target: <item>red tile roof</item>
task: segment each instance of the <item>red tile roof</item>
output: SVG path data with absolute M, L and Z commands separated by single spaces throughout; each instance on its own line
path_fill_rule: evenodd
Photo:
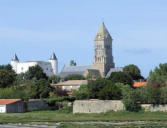
M 147 86 L 147 82 L 134 82 L 133 87 L 138 87 Z
M 4 105 L 14 103 L 22 100 L 20 99 L 0 99 L 0 105 Z

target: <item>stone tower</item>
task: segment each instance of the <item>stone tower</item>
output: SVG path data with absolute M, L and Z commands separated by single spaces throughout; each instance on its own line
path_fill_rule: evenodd
M 11 65 L 13 69 L 13 70 L 17 72 L 17 66 L 19 62 L 19 60 L 16 54 L 14 54 L 13 59 L 11 61 Z
M 111 68 L 114 68 L 115 66 L 113 59 L 112 50 L 112 38 L 104 24 L 103 22 L 94 40 L 94 47 L 95 45 L 94 50 L 95 50 L 94 61 L 93 67 L 96 69 L 98 69 L 100 72 L 102 77 L 105 77 Z
M 49 61 L 51 64 L 53 71 L 53 72 L 55 75 L 58 74 L 58 61 L 56 56 L 55 53 L 52 53 L 51 57 L 50 57 Z

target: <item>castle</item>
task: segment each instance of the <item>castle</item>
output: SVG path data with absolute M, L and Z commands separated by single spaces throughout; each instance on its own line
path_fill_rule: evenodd
M 19 60 L 16 54 L 14 56 L 11 62 L 11 65 L 14 71 L 18 74 L 24 73 L 28 71 L 29 67 L 36 66 L 34 65 L 39 65 L 43 70 L 46 74 L 48 76 L 50 76 L 58 74 L 58 61 L 56 56 L 55 53 L 53 53 L 48 61 L 49 62 L 41 61 L 33 61 L 19 62 Z
M 76 74 L 87 76 L 88 74 L 92 74 L 94 76 L 109 77 L 112 72 L 116 72 L 124 70 L 121 68 L 115 68 L 115 66 L 112 53 L 112 44 L 113 40 L 104 23 L 103 22 L 100 28 L 95 37 L 94 42 L 94 51 L 95 55 L 94 56 L 94 60 L 93 65 L 85 66 L 75 66 L 63 67 L 62 71 L 59 74 L 58 71 L 58 61 L 54 53 L 52 54 L 50 60 L 49 58 L 49 62 L 40 61 L 36 61 L 20 62 L 16 54 L 15 53 L 14 57 L 11 62 L 11 66 L 12 66 L 14 70 L 17 74 L 24 73 L 32 66 L 39 65 L 48 76 L 57 75 L 58 75 L 63 78 L 69 75 Z

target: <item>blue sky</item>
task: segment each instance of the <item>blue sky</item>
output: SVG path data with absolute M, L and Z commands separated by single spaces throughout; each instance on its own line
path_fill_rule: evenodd
M 0 0 L 0 64 L 6 64 L 10 62 L 14 53 L 17 53 L 20 61 L 35 60 L 48 60 L 53 50 L 56 54 L 59 61 L 59 71 L 64 64 L 68 65 L 70 60 L 74 59 L 78 65 L 89 65 L 93 63 L 94 47 L 94 38 L 103 20 L 114 40 L 113 45 L 113 50 L 114 60 L 117 67 L 122 67 L 128 64 L 135 64 L 139 66 L 144 76 L 148 76 L 150 70 L 159 64 L 167 62 L 167 0 L 81 0 L 15 0 Z

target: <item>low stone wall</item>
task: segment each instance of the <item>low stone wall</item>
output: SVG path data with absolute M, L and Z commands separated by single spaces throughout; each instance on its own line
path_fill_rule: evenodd
M 123 105 L 122 101 L 118 100 L 76 100 L 73 105 L 73 113 L 104 113 L 110 111 L 120 111 L 125 110 L 124 103 Z M 158 105 L 146 104 L 142 104 L 141 107 L 146 111 L 154 112 L 158 111 L 167 112 L 167 104 L 163 105 Z
M 73 113 L 104 113 L 108 111 L 119 111 L 124 110 L 124 106 L 122 102 L 119 100 L 76 100 L 73 105 Z
M 157 111 L 167 112 L 167 105 L 166 104 L 164 105 L 158 105 L 146 104 L 142 104 L 141 107 L 146 111 L 156 112 Z

